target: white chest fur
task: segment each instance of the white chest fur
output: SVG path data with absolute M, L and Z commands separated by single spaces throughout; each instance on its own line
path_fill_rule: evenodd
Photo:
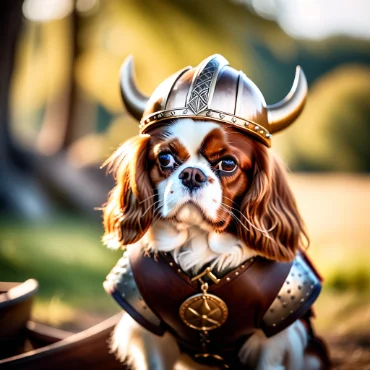
M 229 268 L 234 268 L 240 265 L 243 261 L 256 255 L 255 251 L 248 247 L 240 240 L 235 236 L 229 233 L 219 233 L 194 225 L 195 222 L 185 222 L 177 223 L 166 220 L 160 220 L 152 226 L 141 241 L 143 247 L 152 251 L 171 252 L 175 260 L 181 267 L 185 271 L 191 271 L 196 274 L 204 265 L 209 264 L 213 268 L 220 271 Z M 185 214 L 183 220 L 187 219 Z M 200 221 L 198 225 L 202 226 Z M 193 220 L 197 220 L 196 216 Z

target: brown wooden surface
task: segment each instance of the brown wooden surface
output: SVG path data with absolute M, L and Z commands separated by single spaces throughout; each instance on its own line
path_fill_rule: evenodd
M 38 287 L 36 280 L 30 279 L 22 283 L 0 283 L 0 359 L 6 357 L 12 356 L 24 351 L 25 333 L 26 325 L 30 317 L 32 302 Z
M 65 338 L 40 348 L 9 358 L 0 361 L 0 370 L 20 370 L 24 369 L 31 370 L 64 370 L 66 369 L 71 370 L 75 369 L 82 370 L 99 370 L 97 369 L 112 370 L 116 369 L 124 370 L 125 366 L 118 362 L 113 355 L 109 353 L 107 342 L 114 327 L 121 317 L 120 313 L 86 330 L 76 334 L 69 335 L 65 332 L 54 331 L 53 328 L 49 328 L 43 327 L 44 333 L 35 333 L 34 337 L 38 336 L 39 340 L 43 338 L 46 340 L 56 340 L 55 335 L 63 334 Z

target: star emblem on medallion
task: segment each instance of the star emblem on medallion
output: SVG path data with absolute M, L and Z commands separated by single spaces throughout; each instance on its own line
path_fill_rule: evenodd
M 219 298 L 213 295 L 207 294 L 200 294 L 189 298 L 180 306 L 180 316 L 185 323 L 186 324 L 191 327 L 198 330 L 210 330 L 215 329 L 222 325 L 226 320 L 228 313 L 226 304 Z
M 213 302 L 209 300 L 207 300 L 206 296 L 202 296 L 203 299 L 193 304 L 193 307 L 188 307 L 189 314 L 188 315 L 188 321 L 192 323 L 192 324 L 196 326 L 203 327 L 209 326 L 210 323 L 219 326 L 219 322 L 218 320 L 220 316 L 221 312 L 220 307 Z

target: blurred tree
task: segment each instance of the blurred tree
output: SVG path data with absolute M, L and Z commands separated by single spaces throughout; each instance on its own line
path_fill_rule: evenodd
M 8 208 L 16 212 L 29 218 L 40 217 L 47 212 L 48 204 L 47 199 L 40 190 L 38 182 L 26 172 L 27 169 L 21 155 L 15 147 L 10 128 L 9 107 L 9 96 L 11 81 L 13 75 L 16 45 L 20 31 L 22 22 L 22 6 L 23 0 L 15 0 L 13 1 L 4 1 L 0 2 L 0 28 L 2 37 L 0 45 L 1 58 L 0 59 L 0 78 L 1 82 L 0 87 L 0 208 Z
M 9 161 L 9 158 L 13 149 L 12 144 L 12 139 L 10 133 L 9 104 L 9 95 L 11 78 L 13 71 L 16 44 L 21 27 L 22 15 L 22 6 L 23 0 L 17 0 L 10 2 L 0 2 L 0 27 L 2 38 L 0 45 L 0 50 L 2 57 L 0 60 L 0 77 L 2 82 L 0 85 L 0 149 L 1 157 L 4 161 L 0 162 L 4 167 L 5 161 Z
M 68 3 L 71 7 L 62 18 L 39 21 L 27 21 L 19 43 L 15 76 L 12 91 L 12 118 L 11 134 L 14 143 L 42 182 L 67 204 L 88 212 L 104 200 L 111 183 L 97 167 L 122 141 L 138 133 L 137 124 L 123 109 L 119 93 L 118 74 L 122 61 L 130 54 L 135 55 L 135 67 L 140 88 L 148 94 L 166 77 L 188 64 L 195 65 L 210 54 L 219 53 L 225 55 L 232 65 L 243 70 L 258 85 L 269 104 L 280 101 L 290 89 L 296 64 L 301 64 L 307 75 L 309 86 L 316 84 L 322 88 L 314 88 L 303 117 L 290 130 L 274 139 L 274 148 L 283 153 L 291 167 L 297 170 L 349 170 L 368 171 L 369 163 L 366 140 L 368 121 L 368 93 L 365 87 L 345 93 L 342 86 L 362 79 L 356 75 L 337 84 L 325 76 L 322 83 L 316 81 L 339 65 L 356 61 L 362 64 L 370 64 L 369 41 L 340 38 L 314 41 L 294 40 L 284 33 L 274 21 L 262 18 L 238 1 L 213 0 L 207 2 L 196 0 L 114 0 L 106 1 L 92 0 L 84 4 L 93 4 L 88 11 L 81 8 L 82 1 L 51 2 L 55 6 Z M 332 123 L 347 115 L 362 134 L 351 140 L 340 141 L 339 136 L 347 131 Z M 343 92 L 346 96 L 338 95 L 336 100 L 359 106 L 342 112 L 339 118 L 333 118 L 336 110 L 335 100 L 328 98 L 331 90 Z M 341 146 L 342 160 L 333 160 L 337 145 Z M 325 126 L 332 133 L 315 137 L 316 132 L 323 132 Z M 304 133 L 304 138 L 295 140 Z
M 370 68 L 359 65 L 343 65 L 327 74 L 315 83 L 310 91 L 308 102 L 303 113 L 294 125 L 283 136 L 275 138 L 274 144 L 290 165 L 293 170 L 322 171 L 370 172 Z
M 38 135 L 37 146 L 40 151 L 46 154 L 53 154 L 68 147 L 74 141 L 76 129 L 78 125 L 76 119 L 79 98 L 75 78 L 75 65 L 79 51 L 78 38 L 80 26 L 80 18 L 74 5 L 71 14 L 64 20 L 59 21 L 61 28 L 59 37 L 52 34 L 53 41 L 59 44 L 65 44 L 64 49 L 66 53 L 64 62 L 66 71 L 61 92 L 51 97 L 49 102 L 46 106 L 43 120 L 39 136 Z M 51 36 L 46 33 L 51 30 L 44 26 L 44 33 L 45 41 Z M 49 50 L 56 47 L 54 43 L 49 46 Z

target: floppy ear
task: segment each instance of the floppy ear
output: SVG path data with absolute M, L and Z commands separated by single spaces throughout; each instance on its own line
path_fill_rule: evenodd
M 287 182 L 285 169 L 279 159 L 258 143 L 256 149 L 252 182 L 248 191 L 241 204 L 241 211 L 245 218 L 241 219 L 245 227 L 239 227 L 239 234 L 249 247 L 253 248 L 266 258 L 279 261 L 289 261 L 293 259 L 298 248 L 306 248 L 308 244 L 308 239 L 304 224 L 299 212 L 293 195 Z
M 153 205 L 153 191 L 148 174 L 147 163 L 148 146 L 150 138 L 150 135 L 140 135 L 130 139 L 125 143 L 106 161 L 104 165 L 108 164 L 108 171 L 113 173 L 116 180 L 116 185 L 109 195 L 108 201 L 103 210 L 103 214 L 105 233 L 102 241 L 110 248 L 117 249 L 140 240 L 151 224 L 153 217 L 152 207 Z

